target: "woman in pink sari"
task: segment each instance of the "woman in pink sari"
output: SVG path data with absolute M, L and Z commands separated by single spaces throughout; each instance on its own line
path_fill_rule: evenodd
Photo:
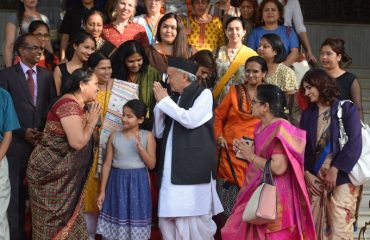
M 303 158 L 306 140 L 306 136 L 305 132 L 291 125 L 286 119 L 285 111 L 286 107 L 286 102 L 283 91 L 275 85 L 267 84 L 262 84 L 257 87 L 257 95 L 252 101 L 252 115 L 260 118 L 261 122 L 256 126 L 255 133 L 254 146 L 235 138 L 233 145 L 235 151 L 239 151 L 242 156 L 250 162 L 249 168 L 247 169 L 245 182 L 240 191 L 231 216 L 222 230 L 222 240 L 243 239 L 253 240 L 274 239 L 306 239 L 315 240 L 316 238 L 310 203 L 304 180 Z M 271 223 L 260 225 L 255 225 L 242 221 L 242 215 L 247 204 L 256 188 L 259 186 L 265 164 L 268 159 L 271 159 L 271 169 L 274 176 L 274 180 L 277 191 L 277 219 Z

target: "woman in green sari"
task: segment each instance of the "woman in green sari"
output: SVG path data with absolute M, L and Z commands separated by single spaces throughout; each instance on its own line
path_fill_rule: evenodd
M 139 99 L 145 103 L 149 110 L 147 118 L 152 120 L 152 112 L 156 101 L 155 101 L 152 89 L 153 83 L 155 81 L 162 81 L 162 74 L 150 65 L 144 49 L 142 45 L 138 41 L 134 40 L 130 40 L 122 44 L 118 49 L 112 62 L 112 66 L 113 72 L 112 77 L 118 79 L 138 84 L 139 94 Z

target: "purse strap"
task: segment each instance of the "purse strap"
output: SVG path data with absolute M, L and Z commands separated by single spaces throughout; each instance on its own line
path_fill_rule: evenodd
M 227 148 L 225 148 L 219 147 L 218 156 L 218 164 L 217 171 L 218 173 L 218 169 L 219 169 L 222 156 L 222 149 L 225 149 L 227 161 L 229 166 L 235 183 L 237 184 L 237 179 L 234 167 L 233 166 L 229 152 Z
M 263 175 L 261 183 L 267 183 L 271 185 L 274 185 L 274 182 L 271 169 L 271 159 L 268 159 L 265 164 Z
M 346 101 L 352 102 L 348 100 L 342 100 L 344 101 L 340 101 L 337 108 L 337 115 L 339 123 L 339 142 L 340 150 L 342 150 L 342 149 L 348 140 L 348 137 L 345 130 L 343 123 L 342 117 L 343 113 L 342 106 Z

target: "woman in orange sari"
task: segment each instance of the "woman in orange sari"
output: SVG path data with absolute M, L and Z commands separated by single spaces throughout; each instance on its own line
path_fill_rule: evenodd
M 98 91 L 98 79 L 92 72 L 78 69 L 66 81 L 66 92 L 51 108 L 48 114 L 46 124 L 41 141 L 35 148 L 31 155 L 28 163 L 27 174 L 32 217 L 32 239 L 64 239 L 87 240 L 88 236 L 82 210 L 82 196 L 89 168 L 91 151 L 90 140 L 101 111 L 99 103 L 94 102 Z M 87 114 L 84 109 L 86 103 L 93 102 Z
M 309 198 L 304 179 L 304 153 L 306 140 L 304 131 L 293 126 L 286 119 L 285 108 L 286 110 L 286 101 L 285 96 L 281 89 L 274 85 L 270 84 L 262 84 L 257 87 L 257 93 L 252 102 L 252 115 L 260 118 L 261 122 L 256 127 L 254 133 L 255 135 L 254 144 L 248 144 L 238 139 L 234 140 L 233 147 L 235 151 L 240 151 L 241 156 L 246 159 L 249 163 L 246 175 L 246 179 L 240 191 L 232 213 L 222 230 L 222 240 L 229 240 L 239 239 L 244 240 L 275 240 L 288 239 L 301 240 L 305 239 L 316 240 L 315 231 Z M 276 187 L 277 205 L 277 219 L 269 223 L 260 225 L 243 222 L 242 217 L 244 210 L 255 190 L 260 185 L 262 174 L 265 164 L 271 158 L 271 170 L 274 177 L 274 183 Z
M 248 58 L 245 64 L 245 75 L 246 79 L 243 84 L 232 86 L 227 94 L 215 110 L 215 120 L 214 125 L 215 135 L 219 146 L 223 149 L 221 158 L 218 169 L 218 177 L 225 179 L 230 182 L 235 182 L 226 157 L 226 152 L 228 150 L 237 179 L 236 185 L 237 183 L 241 187 L 245 179 L 245 172 L 248 164 L 243 161 L 237 160 L 235 153 L 232 149 L 233 139 L 239 139 L 244 136 L 254 139 L 254 128 L 260 120 L 252 115 L 251 112 L 252 105 L 251 101 L 256 94 L 256 89 L 258 85 L 262 83 L 267 71 L 267 64 L 263 58 L 258 56 Z M 226 207 L 224 204 L 224 210 Z

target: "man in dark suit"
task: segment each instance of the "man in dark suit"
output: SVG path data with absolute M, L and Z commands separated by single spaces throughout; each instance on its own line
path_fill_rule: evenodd
M 36 66 L 40 59 L 43 50 L 41 44 L 38 39 L 31 34 L 24 34 L 16 40 L 15 47 L 21 59 L 19 63 L 9 68 L 0 71 L 0 86 L 7 90 L 11 95 L 20 124 L 21 128 L 13 132 L 13 138 L 11 143 L 7 152 L 7 156 L 9 163 L 9 175 L 11 186 L 11 196 L 8 211 L 8 216 L 11 240 L 25 239 L 24 232 L 24 216 L 25 208 L 26 188 L 24 183 L 27 164 L 30 155 L 35 145 L 42 135 L 42 131 L 45 125 L 46 117 L 49 105 L 52 99 L 56 96 L 54 83 L 52 73 L 46 69 Z

